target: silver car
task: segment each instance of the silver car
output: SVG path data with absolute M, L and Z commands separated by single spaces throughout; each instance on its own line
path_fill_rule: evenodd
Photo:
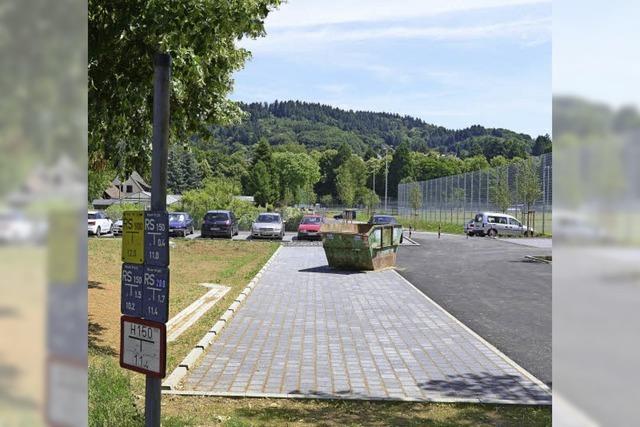
M 251 227 L 251 238 L 272 238 L 283 239 L 285 233 L 284 222 L 280 214 L 276 213 L 261 213 L 253 223 Z
M 487 235 L 493 237 L 498 235 L 509 236 L 519 236 L 525 234 L 533 234 L 533 228 L 529 229 L 521 223 L 513 216 L 501 213 L 487 212 L 482 212 L 475 215 L 474 219 L 473 234 L 483 236 Z

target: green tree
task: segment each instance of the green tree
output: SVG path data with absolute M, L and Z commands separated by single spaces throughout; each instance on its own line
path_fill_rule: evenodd
M 411 185 L 409 193 L 409 203 L 414 212 L 414 216 L 417 216 L 417 211 L 422 208 L 423 200 L 422 192 L 419 185 L 415 183 Z
M 499 167 L 506 166 L 510 163 L 508 159 L 501 155 L 500 155 L 493 157 L 489 162 L 491 167 L 494 168 Z
M 362 194 L 366 191 L 365 187 L 367 175 L 366 163 L 358 156 L 353 154 L 337 169 L 336 184 L 339 199 L 347 206 L 353 206 L 358 200 L 362 198 Z
M 266 165 L 261 161 L 259 161 L 252 169 L 248 177 L 248 184 L 249 194 L 253 195 L 255 203 L 259 206 L 265 206 L 273 204 L 278 199 L 278 194 L 276 184 L 273 180 L 270 172 Z
M 172 193 L 181 194 L 183 190 L 186 190 L 186 179 L 184 175 L 184 171 L 182 162 L 182 158 L 177 147 L 173 146 L 169 151 L 167 169 L 167 187 Z
M 198 162 L 198 167 L 201 174 L 202 179 L 205 180 L 214 176 L 213 171 L 209 163 L 206 159 L 202 159 L 202 160 Z
M 188 149 L 183 149 L 181 155 L 181 166 L 183 170 L 183 174 L 185 185 L 181 192 L 191 189 L 199 188 L 201 184 L 201 173 L 194 155 L 192 151 Z
M 519 162 L 517 166 L 517 183 L 518 197 L 524 204 L 526 208 L 527 218 L 527 226 L 530 226 L 530 217 L 529 213 L 533 204 L 537 200 L 541 197 L 542 193 L 539 177 L 539 159 L 531 157 Z
M 262 161 L 267 168 L 271 169 L 273 165 L 273 153 L 270 145 L 266 138 L 261 138 L 257 145 L 255 146 L 251 162 L 251 167 L 255 166 L 258 162 Z
M 531 152 L 532 156 L 538 156 L 552 151 L 552 142 L 550 136 L 546 134 L 537 137 L 533 145 Z
M 511 193 L 508 180 L 508 167 L 503 166 L 495 168 L 491 171 L 490 178 L 491 185 L 489 191 L 489 195 L 492 202 L 501 212 L 506 212 L 509 207 L 512 203 L 511 198 Z
M 227 98 L 233 87 L 233 73 L 242 68 L 250 53 L 238 45 L 237 40 L 243 37 L 258 37 L 264 35 L 264 20 L 270 11 L 280 4 L 280 0 L 237 0 L 230 2 L 215 0 L 188 0 L 177 2 L 134 0 L 123 2 L 89 0 L 88 7 L 88 128 L 90 160 L 97 162 L 106 159 L 114 166 L 121 165 L 127 173 L 134 169 L 144 174 L 148 171 L 151 134 L 152 111 L 153 55 L 159 51 L 172 54 L 173 62 L 171 92 L 171 136 L 177 141 L 193 135 L 207 135 L 209 124 L 227 124 L 239 119 L 243 114 L 236 104 Z
M 321 153 L 318 161 L 321 177 L 315 187 L 316 192 L 321 195 L 328 195 L 335 198 L 336 192 L 336 171 L 339 166 L 337 163 L 337 159 L 338 151 L 334 149 L 328 149 Z
M 352 207 L 355 203 L 357 192 L 356 179 L 353 173 L 348 168 L 340 167 L 336 177 L 336 187 L 340 201 L 347 207 Z
M 366 208 L 368 215 L 372 215 L 375 211 L 376 207 L 380 205 L 380 199 L 378 195 L 368 188 L 363 188 L 361 191 L 361 198 L 362 202 Z
M 91 170 L 91 168 L 88 172 L 88 202 L 90 203 L 96 199 L 102 198 L 103 192 L 108 188 L 116 174 L 115 171 L 109 169 L 105 170 Z
M 184 207 L 193 217 L 196 221 L 200 221 L 208 210 L 223 209 L 227 209 L 234 200 L 234 197 L 240 193 L 240 186 L 237 182 L 222 178 L 212 178 L 203 182 L 203 188 L 188 190 L 183 193 L 181 202 Z
M 484 155 L 478 155 L 464 159 L 464 172 L 469 172 L 486 169 L 490 167 L 489 163 Z
M 279 193 L 281 201 L 286 205 L 292 202 L 297 203 L 311 203 L 315 196 L 312 191 L 313 187 L 320 179 L 320 170 L 317 162 L 309 155 L 305 153 L 281 152 L 277 152 L 273 154 L 274 171 L 278 184 Z M 290 192 L 289 197 L 285 198 L 286 191 Z
M 389 171 L 388 176 L 388 193 L 390 197 L 397 197 L 398 184 L 404 179 L 413 176 L 412 169 L 411 154 L 409 144 L 405 141 L 400 144 L 394 152 L 390 163 L 388 166 Z

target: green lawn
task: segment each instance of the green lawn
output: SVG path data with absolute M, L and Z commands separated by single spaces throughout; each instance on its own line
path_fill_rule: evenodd
M 163 426 L 304 426 L 308 425 L 341 426 L 345 425 L 381 426 L 385 425 L 480 426 L 507 425 L 542 426 L 551 424 L 551 409 L 547 408 L 487 405 L 314 400 L 200 397 L 165 395 L 162 401 Z M 120 368 L 117 361 L 119 332 L 120 274 L 120 239 L 89 239 L 89 341 L 90 353 L 89 382 L 90 426 L 138 426 L 142 424 L 144 409 L 144 376 Z M 170 318 L 207 291 L 197 283 L 208 282 L 224 284 L 232 287 L 231 291 L 190 329 L 168 346 L 167 372 L 171 372 L 222 313 L 274 252 L 278 244 L 269 242 L 251 242 L 199 239 L 194 241 L 176 240 L 176 246 L 171 253 L 171 295 Z

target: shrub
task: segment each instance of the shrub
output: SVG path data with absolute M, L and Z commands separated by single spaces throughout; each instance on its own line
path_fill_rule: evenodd
M 104 212 L 114 221 L 122 219 L 123 213 L 125 211 L 129 211 L 144 210 L 144 205 L 140 204 L 126 203 L 120 204 L 114 204 L 108 207 Z
M 301 209 L 292 207 L 287 207 L 282 209 L 281 214 L 285 223 L 285 231 L 297 231 L 299 224 L 303 217 L 304 213 Z

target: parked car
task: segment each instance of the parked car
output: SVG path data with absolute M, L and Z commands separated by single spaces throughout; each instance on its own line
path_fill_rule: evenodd
M 528 228 L 522 224 L 517 219 L 510 215 L 500 213 L 486 212 L 482 212 L 475 215 L 474 220 L 474 234 L 482 236 L 487 235 L 493 237 L 500 235 L 514 236 L 523 235 L 532 235 L 534 231 L 533 228 Z
M 233 236 L 238 234 L 238 222 L 236 217 L 233 212 L 226 210 L 217 210 L 213 211 L 209 211 L 205 214 L 201 230 L 201 237 L 211 237 L 218 236 L 232 238 Z
M 8 243 L 12 244 L 19 243 L 24 243 L 30 240 L 36 240 L 36 227 L 33 221 L 32 221 L 20 212 L 15 211 L 13 212 L 4 212 L 0 213 L 0 243 Z
M 251 238 L 274 238 L 283 239 L 285 233 L 284 222 L 280 214 L 276 213 L 261 213 L 253 223 L 251 227 Z
M 368 222 L 369 224 L 380 225 L 389 225 L 398 224 L 398 222 L 395 217 L 394 217 L 390 215 L 374 214 L 375 215 L 372 215 Z
M 189 214 L 185 212 L 173 212 L 169 214 L 169 231 L 170 235 L 173 235 L 185 237 L 189 234 L 193 234 L 194 232 L 193 218 Z
M 122 235 L 123 225 L 123 221 L 121 218 L 113 223 L 112 230 L 113 236 Z
M 472 219 L 470 220 L 464 224 L 464 233 L 468 235 L 469 236 L 474 236 L 475 234 L 475 219 Z
M 321 227 L 324 222 L 324 218 L 319 215 L 305 215 L 300 222 L 298 229 L 298 234 L 297 236 L 299 240 L 317 238 L 321 238 L 319 231 Z
M 99 237 L 103 234 L 107 234 L 111 232 L 113 224 L 112 220 L 102 211 L 88 211 L 88 233 Z

